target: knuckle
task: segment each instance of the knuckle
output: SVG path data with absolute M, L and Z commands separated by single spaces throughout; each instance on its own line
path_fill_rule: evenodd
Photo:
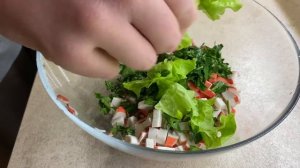
M 103 72 L 99 75 L 95 75 L 95 77 L 99 77 L 98 76 L 104 79 L 110 80 L 108 79 L 115 79 L 113 78 L 117 77 L 118 73 L 118 71 L 117 71 L 119 69 L 116 68 L 114 69 L 117 69 L 117 70 L 111 70 L 113 71 L 107 72 Z
M 184 11 L 183 11 L 182 15 L 178 18 L 179 23 L 182 28 L 186 28 L 190 26 L 193 22 L 194 21 L 197 19 L 197 11 L 194 9 L 189 9 Z
M 181 40 L 182 36 L 180 32 L 178 31 L 175 32 L 170 34 L 168 38 L 164 38 L 167 39 L 162 46 L 157 52 L 160 54 L 161 53 L 167 52 L 171 52 L 175 51 L 179 44 Z
M 149 70 L 156 64 L 157 58 L 156 56 L 151 56 L 153 57 L 147 57 L 149 58 L 145 59 L 147 61 L 142 62 L 144 63 L 138 64 L 138 67 L 136 67 L 137 70 L 141 70 L 144 71 Z

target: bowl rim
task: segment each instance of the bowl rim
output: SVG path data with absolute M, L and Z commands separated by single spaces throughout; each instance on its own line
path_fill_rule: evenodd
M 56 99 L 56 94 L 50 84 L 43 65 L 44 56 L 39 52 L 37 52 L 36 57 L 36 62 L 39 76 L 44 87 L 50 97 L 57 106 L 61 110 L 77 125 L 85 131 L 96 138 L 113 147 L 117 144 L 132 147 L 132 148 L 152 152 L 157 153 L 174 154 L 195 155 L 195 154 L 199 155 L 211 153 L 215 153 L 222 152 L 242 146 L 254 141 L 267 134 L 281 123 L 291 112 L 297 103 L 300 97 L 300 72 L 298 76 L 297 86 L 293 95 L 291 99 L 279 117 L 271 124 L 263 130 L 254 136 L 239 142 L 230 145 L 212 149 L 186 152 L 184 151 L 172 151 L 158 150 L 142 147 L 137 145 L 133 145 L 112 137 L 87 124 L 81 120 L 77 117 L 70 113 L 68 111 L 61 102 Z M 291 33 L 281 20 L 267 8 L 263 5 L 255 0 L 250 0 L 252 1 L 265 10 L 280 24 L 289 37 L 294 46 L 298 60 L 298 67 L 300 67 L 300 50 L 298 45 L 295 39 Z

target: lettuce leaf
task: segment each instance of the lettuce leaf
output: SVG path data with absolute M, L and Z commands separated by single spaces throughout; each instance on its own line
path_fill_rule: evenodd
M 177 47 L 177 50 L 182 50 L 180 49 L 186 48 L 192 46 L 193 42 L 191 37 L 190 37 L 188 33 L 185 33 L 182 38 L 181 41 L 180 45 Z
M 217 147 L 221 145 L 231 137 L 232 137 L 236 130 L 236 125 L 234 115 L 231 113 L 225 116 L 220 116 L 220 122 L 219 126 L 215 126 L 215 122 L 213 118 L 213 112 L 214 110 L 213 105 L 216 99 L 202 100 L 198 100 L 194 98 L 195 94 L 193 91 L 188 90 L 178 83 L 174 83 L 164 94 L 160 100 L 154 107 L 159 110 L 166 114 L 165 117 L 169 124 L 176 130 L 177 126 L 176 126 L 183 118 L 188 116 L 190 119 L 190 124 L 193 134 L 196 139 L 194 139 L 195 143 L 199 142 L 199 137 L 203 139 L 208 149 Z M 220 137 L 218 137 L 218 132 L 222 133 Z
M 213 109 L 209 102 L 210 101 L 199 101 L 198 104 L 198 108 L 199 110 L 197 115 L 197 113 L 193 113 L 193 115 L 191 119 L 191 125 L 193 133 L 196 134 L 201 133 L 201 135 L 205 143 L 208 148 L 214 148 L 219 146 L 223 144 L 230 138 L 233 136 L 236 130 L 236 124 L 233 112 L 227 115 L 222 115 L 220 118 L 220 126 L 216 127 L 214 124 L 213 115 Z M 220 137 L 217 136 L 218 132 L 222 132 Z
M 207 16 L 211 19 L 214 20 L 220 19 L 220 16 L 224 14 L 226 9 L 229 8 L 236 12 L 237 11 L 242 7 L 240 0 L 196 0 L 199 11 L 200 10 L 201 10 L 208 15 Z
M 179 81 L 180 80 L 185 79 L 188 73 L 192 71 L 196 66 L 196 60 L 191 60 L 177 59 L 173 61 L 167 61 L 161 62 L 152 68 L 147 74 L 147 78 L 146 78 L 142 80 L 136 80 L 129 82 L 122 83 L 125 89 L 132 91 L 139 97 L 142 89 L 145 88 L 149 88 L 152 84 L 156 83 L 158 85 L 159 91 L 159 97 L 161 97 L 166 90 L 173 84 Z
M 155 107 L 155 109 L 158 109 L 172 117 L 179 119 L 182 119 L 183 116 L 190 112 L 195 111 L 196 100 L 194 98 L 195 94 L 194 91 L 191 91 L 186 89 L 181 85 L 177 83 L 175 83 L 168 89 L 167 90 L 158 103 Z
M 236 124 L 235 120 L 234 115 L 233 113 L 229 113 L 231 114 L 221 116 L 220 121 L 220 125 L 219 127 L 215 127 L 215 130 L 203 132 L 202 134 L 203 140 L 204 140 L 207 147 L 210 148 L 214 148 L 220 146 L 226 142 L 227 140 L 233 136 L 236 130 Z M 220 130 L 221 134 L 221 137 L 218 137 L 217 135 Z

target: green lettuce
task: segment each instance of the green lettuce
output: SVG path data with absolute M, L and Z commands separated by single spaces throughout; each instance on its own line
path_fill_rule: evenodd
M 191 124 L 192 130 L 194 134 L 198 134 L 200 133 L 208 149 L 209 148 L 214 148 L 219 146 L 225 143 L 229 138 L 233 136 L 236 130 L 236 124 L 235 119 L 233 113 L 231 113 L 227 115 L 222 115 L 220 118 L 220 122 L 219 126 L 215 126 L 215 123 L 213 117 L 213 108 L 210 104 L 209 101 L 199 101 L 198 104 L 198 114 L 194 112 L 191 118 Z M 221 134 L 220 138 L 217 136 L 219 131 Z
M 173 84 L 181 80 L 186 78 L 187 74 L 192 71 L 195 67 L 196 65 L 196 60 L 191 60 L 177 59 L 173 61 L 167 61 L 161 62 L 152 68 L 147 74 L 147 78 L 146 78 L 142 80 L 136 80 L 129 82 L 122 83 L 125 89 L 132 91 L 139 97 L 141 92 L 143 88 L 149 88 L 152 84 L 156 83 L 159 89 L 159 93 L 158 95 L 162 96 L 163 93 Z
M 208 15 L 207 16 L 211 19 L 214 20 L 220 19 L 220 16 L 223 15 L 226 9 L 229 8 L 236 12 L 237 11 L 242 7 L 240 0 L 196 0 L 199 11 L 200 10 L 201 10 Z
M 226 142 L 227 140 L 233 136 L 236 130 L 236 124 L 234 116 L 234 114 L 230 113 L 231 114 L 221 116 L 220 121 L 220 126 L 218 127 L 214 127 L 214 129 L 209 131 L 201 132 L 201 134 L 205 143 L 208 148 L 214 148 L 220 146 Z M 219 137 L 217 136 L 218 132 L 221 132 L 221 137 Z
M 189 47 L 193 45 L 193 43 L 192 39 L 189 35 L 188 33 L 185 33 L 181 40 L 181 42 L 179 46 L 178 45 L 177 50 L 181 50 L 181 49 Z
M 160 101 L 156 104 L 155 109 L 158 109 L 172 117 L 179 119 L 182 119 L 183 116 L 195 110 L 194 108 L 195 108 L 196 101 L 194 98 L 195 94 L 194 91 L 188 90 L 181 85 L 177 83 L 175 83 L 168 89 L 162 97 Z
M 215 99 L 203 100 L 198 100 L 194 98 L 195 94 L 193 91 L 188 90 L 181 85 L 177 83 L 175 83 L 166 91 L 160 100 L 155 106 L 156 109 L 160 110 L 168 116 L 165 117 L 170 125 L 171 122 L 171 127 L 177 130 L 178 124 L 183 118 L 188 116 L 190 119 L 190 124 L 192 131 L 194 135 L 194 140 L 196 143 L 203 139 L 208 149 L 217 147 L 221 145 L 226 141 L 235 133 L 236 127 L 235 119 L 233 114 L 231 113 L 225 116 L 224 115 L 220 117 L 220 124 L 217 126 L 215 126 L 215 122 L 213 116 L 214 109 L 213 106 Z M 218 132 L 221 132 L 221 136 L 218 138 Z

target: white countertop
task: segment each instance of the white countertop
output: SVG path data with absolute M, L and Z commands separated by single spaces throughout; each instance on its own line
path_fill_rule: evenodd
M 261 138 L 247 145 L 220 155 L 212 156 L 209 158 L 203 158 L 194 161 L 170 163 L 171 162 L 160 162 L 148 161 L 140 159 L 118 151 L 111 148 L 87 134 L 68 119 L 55 105 L 50 99 L 43 87 L 38 76 L 35 81 L 29 101 L 8 167 L 11 168 L 22 168 L 61 167 L 65 168 L 72 167 L 86 167 L 90 168 L 103 167 L 125 167 L 136 168 L 140 167 L 147 168 L 175 168 L 184 167 L 188 168 L 205 167 L 220 167 L 224 168 L 239 167 L 300 167 L 300 104 L 299 102 L 293 111 L 279 126 L 269 133 Z M 289 29 L 295 38 L 298 44 L 300 44 L 300 0 L 278 0 L 268 1 L 258 0 L 276 15 Z

